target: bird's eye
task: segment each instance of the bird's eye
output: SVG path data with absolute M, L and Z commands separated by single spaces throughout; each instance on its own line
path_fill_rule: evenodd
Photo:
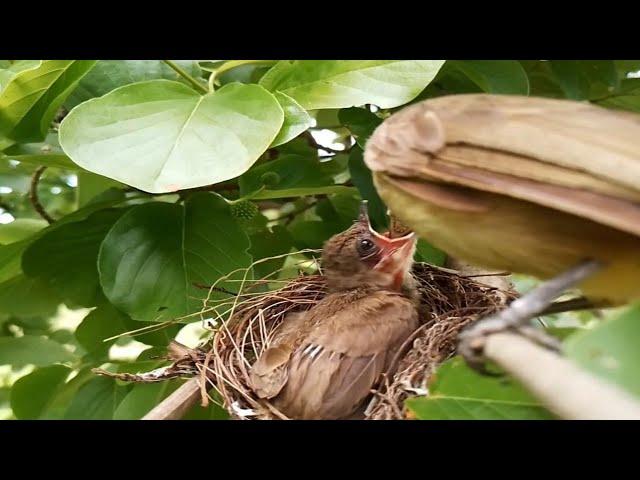
M 370 240 L 365 238 L 358 241 L 357 248 L 361 256 L 366 256 L 372 254 L 375 250 L 376 248 L 374 243 Z

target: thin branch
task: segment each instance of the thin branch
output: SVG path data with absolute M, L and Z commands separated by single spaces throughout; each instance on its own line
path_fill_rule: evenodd
M 37 213 L 50 224 L 54 223 L 55 220 L 47 213 L 43 206 L 40 202 L 37 191 L 39 181 L 43 173 L 47 167 L 45 166 L 41 166 L 36 169 L 32 177 L 29 198 L 31 203 Z
M 161 60 L 192 85 L 200 92 L 204 94 L 208 93 L 207 87 L 205 87 L 190 75 L 183 69 L 171 60 Z

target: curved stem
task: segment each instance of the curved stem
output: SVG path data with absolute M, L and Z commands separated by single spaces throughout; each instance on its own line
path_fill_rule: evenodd
M 182 77 L 186 80 L 200 92 L 204 94 L 208 93 L 208 90 L 200 83 L 190 75 L 183 69 L 171 60 L 161 60 L 166 64 Z
M 209 78 L 208 85 L 209 83 L 209 90 L 213 92 L 215 82 L 220 75 L 225 72 L 243 65 L 247 65 L 251 64 L 256 65 L 262 65 L 269 66 L 273 65 L 278 62 L 275 60 L 233 60 L 226 62 L 222 65 L 216 70 L 212 72 Z
M 46 170 L 47 166 L 41 166 L 37 168 L 32 177 L 30 190 L 29 194 L 29 198 L 36 212 L 44 219 L 50 224 L 54 223 L 54 219 L 48 214 L 43 206 L 40 202 L 37 191 L 38 183 L 42 174 Z

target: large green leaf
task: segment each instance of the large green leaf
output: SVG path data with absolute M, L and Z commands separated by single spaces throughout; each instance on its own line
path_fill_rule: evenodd
M 272 148 L 288 142 L 299 135 L 313 125 L 313 119 L 297 102 L 290 97 L 280 92 L 273 93 L 284 111 L 284 122 L 277 136 L 272 143 Z
M 255 260 L 264 259 L 285 254 L 291 251 L 294 245 L 293 239 L 287 229 L 279 225 L 275 225 L 271 230 L 265 229 L 261 232 L 251 236 L 251 247 L 250 252 Z M 262 278 L 281 268 L 287 258 L 285 257 L 271 259 L 255 265 L 254 271 L 257 278 Z
M 102 194 L 109 189 L 123 186 L 118 182 L 103 176 L 84 171 L 78 173 L 78 185 L 77 189 L 78 205 L 81 207 L 91 202 L 96 197 Z
M 505 377 L 489 377 L 480 375 L 469 368 L 461 357 L 455 357 L 438 368 L 435 381 L 429 386 L 430 393 L 428 397 L 417 397 L 407 400 L 406 405 L 418 419 L 530 419 L 552 419 L 552 415 L 535 401 L 527 392 L 512 380 Z
M 364 149 L 367 141 L 377 126 L 381 124 L 383 120 L 375 114 L 364 108 L 357 108 L 344 109 L 340 110 L 338 116 L 340 123 L 348 128 L 351 133 L 355 138 L 359 146 Z
M 1 66 L 0 71 L 0 92 L 6 87 L 12 78 L 22 71 L 38 68 L 41 64 L 42 60 L 19 60 L 15 61 L 2 61 L 8 63 Z
M 107 377 L 97 377 L 83 384 L 77 392 L 67 410 L 64 419 L 89 420 L 112 419 L 117 407 L 124 398 L 130 388 L 118 385 L 115 379 Z
M 36 232 L 44 228 L 49 225 L 46 221 L 39 219 L 18 218 L 12 222 L 5 224 L 0 224 L 0 244 L 8 244 L 20 241 L 26 239 Z
M 49 316 L 54 314 L 62 300 L 56 292 L 52 290 L 46 282 L 38 278 L 31 278 L 27 277 L 23 274 L 18 274 L 5 281 L 0 284 L 0 313 L 6 313 L 19 316 L 35 316 L 40 315 Z M 2 248 L 12 247 L 19 244 L 13 244 Z
M 106 295 L 115 306 L 138 320 L 156 321 L 195 312 L 201 308 L 202 291 L 193 286 L 194 283 L 210 285 L 222 276 L 236 269 L 250 266 L 251 258 L 247 253 L 250 241 L 231 215 L 229 207 L 220 196 L 203 192 L 193 195 L 183 206 L 165 203 L 151 203 L 134 207 L 117 222 L 106 237 L 100 250 L 99 259 L 100 280 Z M 238 288 L 235 284 L 223 284 L 232 289 Z
M 174 390 L 179 384 L 174 381 L 166 381 L 160 382 L 134 385 L 115 411 L 113 416 L 114 420 L 131 420 L 140 419 Z
M 45 138 L 52 120 L 66 98 L 76 86 L 81 78 L 94 66 L 95 61 L 83 60 L 44 60 L 38 68 L 24 70 L 14 76 L 0 94 L 0 135 L 19 142 L 39 141 Z
M 383 230 L 388 224 L 387 213 L 387 208 L 374 186 L 371 172 L 364 163 L 362 150 L 358 148 L 354 148 L 349 157 L 349 169 L 352 181 L 360 193 L 362 199 L 367 200 L 370 219 L 373 227 L 379 231 Z
M 178 80 L 183 79 L 162 60 L 100 60 L 94 67 L 79 83 L 77 87 L 65 102 L 65 106 L 70 109 L 83 102 L 92 98 L 99 97 L 119 87 L 133 83 L 157 79 Z M 202 75 L 197 61 L 191 60 L 174 60 L 175 63 L 189 74 L 197 78 Z
M 73 361 L 75 357 L 63 346 L 57 342 L 44 337 L 27 335 L 20 337 L 0 337 L 0 365 L 10 365 L 19 367 L 31 364 L 38 366 L 45 366 L 55 363 Z
M 640 338 L 640 304 L 627 309 L 616 317 L 601 323 L 592 329 L 582 330 L 568 338 L 565 349 L 567 356 L 583 367 L 606 380 L 617 384 L 636 395 L 640 396 L 640 375 L 638 375 L 638 365 L 640 365 L 640 350 L 638 346 L 638 338 Z
M 268 184 L 270 190 L 286 190 L 333 186 L 334 182 L 331 176 L 324 172 L 318 159 L 294 154 L 281 156 L 277 159 L 255 167 L 239 178 L 240 195 L 248 195 L 265 188 L 265 178 L 272 177 L 277 179 Z
M 438 60 L 402 61 L 374 60 L 296 60 L 294 61 L 280 61 L 262 77 L 260 84 L 271 91 L 279 91 L 291 97 L 307 110 L 334 108 L 343 108 L 368 104 L 374 104 L 382 108 L 391 108 L 407 103 L 419 94 L 433 79 L 445 61 Z
M 216 183 L 233 178 L 245 172 L 271 144 L 283 125 L 284 113 L 275 97 L 259 85 L 230 84 L 213 93 L 202 96 L 183 84 L 164 80 L 154 80 L 121 87 L 99 98 L 90 100 L 76 107 L 64 120 L 60 128 L 60 144 L 72 160 L 88 170 L 149 192 L 168 192 Z
M 446 261 L 446 253 L 438 249 L 430 244 L 424 239 L 420 238 L 417 243 L 416 250 L 416 260 L 422 262 L 426 262 L 433 265 L 439 266 L 443 266 Z
M 613 60 L 554 60 L 550 62 L 552 71 L 568 99 L 579 100 L 593 99 L 609 95 L 617 87 L 619 82 L 617 69 Z
M 21 241 L 12 243 L 8 245 L 0 245 L 0 285 L 14 277 L 20 275 L 21 271 L 21 255 L 29 244 L 29 240 L 23 240 Z
M 16 381 L 11 390 L 11 407 L 15 415 L 19 419 L 37 419 L 43 414 L 48 405 L 54 398 L 71 371 L 72 370 L 63 365 L 53 365 L 37 369 Z
M 44 234 L 30 245 L 23 254 L 22 269 L 27 276 L 43 279 L 67 301 L 73 304 L 88 307 L 96 305 L 101 295 L 97 267 L 97 259 L 100 245 L 107 233 L 124 212 L 124 209 L 105 209 L 94 213 L 84 220 L 59 226 Z
M 506 94 L 529 95 L 529 83 L 527 75 L 521 64 L 517 61 L 513 60 L 467 60 L 461 61 L 457 60 L 455 61 L 449 61 L 448 65 L 461 71 L 484 91 L 488 93 L 499 94 Z
M 75 336 L 79 344 L 88 352 L 98 357 L 106 355 L 110 347 L 115 343 L 115 339 L 105 342 L 104 340 L 127 331 L 124 322 L 127 316 L 120 312 L 109 303 L 105 302 L 90 312 L 82 321 L 75 330 Z
M 595 103 L 605 107 L 632 111 L 640 113 L 640 78 L 622 79 L 619 90 L 603 100 L 600 100 Z
M 135 332 L 132 335 L 135 340 L 148 345 L 161 346 L 166 346 L 175 336 L 183 326 L 179 324 L 166 327 L 159 330 L 142 333 L 133 331 L 152 325 L 157 327 L 157 324 L 135 321 L 109 303 L 104 302 L 88 314 L 78 326 L 75 332 L 75 336 L 79 344 L 96 358 L 104 357 L 111 346 L 115 343 L 116 339 L 105 341 L 110 338 L 127 332 Z

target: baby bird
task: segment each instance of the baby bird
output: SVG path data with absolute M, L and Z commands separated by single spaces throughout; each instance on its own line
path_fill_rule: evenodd
M 290 314 L 276 332 L 272 342 L 251 368 L 250 377 L 253 389 L 260 398 L 268 398 L 284 414 L 293 419 L 333 419 L 352 418 L 361 410 L 366 399 L 382 373 L 387 371 L 399 347 L 418 326 L 418 294 L 411 271 L 416 243 L 416 235 L 412 233 L 396 238 L 384 236 L 372 230 L 364 203 L 359 219 L 346 231 L 336 235 L 325 243 L 321 262 L 328 290 L 327 296 L 306 312 Z

